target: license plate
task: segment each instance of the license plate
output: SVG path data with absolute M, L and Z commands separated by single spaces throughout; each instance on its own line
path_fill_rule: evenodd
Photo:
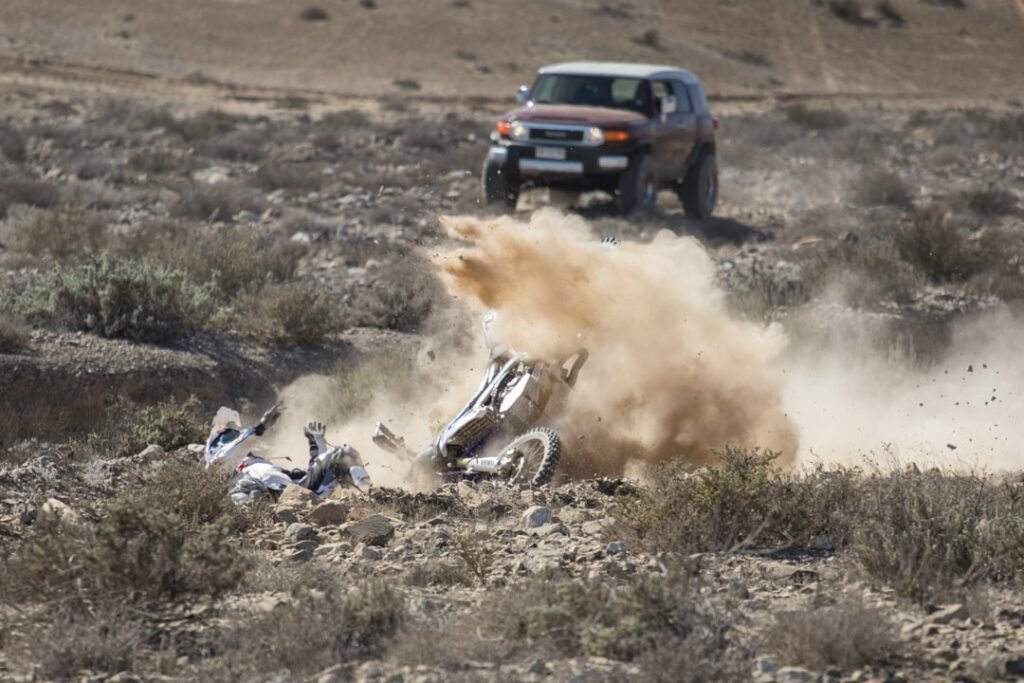
M 558 160 L 564 160 L 566 156 L 566 152 L 565 148 L 557 147 L 537 147 L 535 151 L 535 155 L 537 159 Z

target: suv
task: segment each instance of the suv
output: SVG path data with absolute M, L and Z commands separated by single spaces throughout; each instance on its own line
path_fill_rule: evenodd
M 687 216 L 699 219 L 709 218 L 717 201 L 718 181 L 715 154 L 715 134 L 719 120 L 710 113 L 703 89 L 693 73 L 674 67 L 625 63 L 573 62 L 542 67 L 532 87 L 520 86 L 516 96 L 520 106 L 502 116 L 496 125 L 482 173 L 483 196 L 487 204 L 503 204 L 505 209 L 514 211 L 521 188 L 532 186 L 575 192 L 601 190 L 615 195 L 622 213 L 653 207 L 660 187 L 673 188 L 681 200 Z

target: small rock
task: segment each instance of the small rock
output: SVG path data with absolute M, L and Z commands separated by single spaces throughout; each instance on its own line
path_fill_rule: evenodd
M 584 522 L 581 527 L 583 534 L 588 535 L 599 535 L 603 533 L 612 526 L 613 522 L 607 518 Z
M 549 508 L 541 506 L 533 506 L 526 510 L 521 521 L 523 526 L 530 528 L 535 528 L 551 522 L 552 517 L 552 513 Z
M 1020 676 L 1024 675 L 1024 656 L 1021 656 L 1014 659 L 1007 660 L 1005 663 L 1005 674 L 1010 675 Z
M 298 231 L 291 236 L 290 241 L 295 242 L 299 244 L 308 245 L 312 244 L 313 239 L 311 235 L 307 232 L 303 231 Z
M 379 549 L 364 544 L 358 552 L 359 557 L 366 560 L 377 561 L 381 560 L 383 558 L 383 554 Z
M 294 562 L 296 563 L 309 561 L 313 556 L 313 551 L 305 547 L 301 548 L 297 548 L 286 552 L 283 559 L 288 562 Z
M 555 535 L 559 535 L 568 536 L 568 529 L 562 523 L 549 523 L 535 528 L 530 532 L 533 536 L 540 537 L 545 537 Z
M 205 452 L 205 446 L 202 444 L 188 444 L 186 447 L 187 452 L 193 455 L 199 456 L 203 456 Z
M 286 524 L 292 524 L 298 521 L 298 515 L 294 507 L 288 506 L 278 506 L 273 513 L 273 518 L 275 522 Z
M 604 551 L 609 555 L 616 555 L 625 553 L 627 549 L 626 543 L 622 541 L 614 541 L 607 544 Z
M 926 617 L 925 622 L 929 624 L 947 624 L 952 621 L 965 619 L 969 616 L 966 608 L 963 604 L 955 603 L 942 606 Z
M 809 544 L 811 549 L 830 552 L 834 550 L 834 547 L 826 535 L 816 535 L 811 540 Z
M 309 514 L 308 519 L 313 523 L 319 525 L 333 525 L 342 524 L 348 520 L 349 508 L 346 504 L 334 501 L 329 501 L 320 504 Z
M 157 458 L 163 456 L 165 452 L 164 448 L 157 444 L 150 444 L 138 454 L 138 457 L 143 458 Z
M 316 532 L 311 525 L 300 523 L 292 523 L 287 528 L 285 532 L 285 538 L 291 540 L 309 540 L 316 537 Z
M 39 514 L 45 516 L 50 516 L 62 521 L 74 523 L 78 520 L 78 514 L 69 506 L 65 503 L 55 498 L 50 498 L 39 508 Z
M 778 669 L 777 665 L 773 660 L 766 658 L 760 658 L 755 663 L 755 674 L 759 675 L 766 674 L 774 674 Z
M 547 664 L 543 659 L 537 658 L 529 665 L 528 672 L 535 675 L 547 675 Z
M 313 491 L 297 485 L 288 485 L 278 499 L 278 507 L 289 506 L 312 506 L 318 504 L 321 500 Z
M 369 545 L 384 546 L 393 538 L 395 531 L 394 527 L 388 519 L 381 515 L 376 514 L 361 520 L 349 523 L 341 527 L 342 532 Z
M 782 667 L 777 671 L 776 680 L 780 683 L 810 683 L 816 679 L 816 675 L 809 670 L 798 667 Z

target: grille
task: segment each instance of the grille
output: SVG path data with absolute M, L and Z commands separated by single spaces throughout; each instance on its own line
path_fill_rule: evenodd
M 530 130 L 530 139 L 535 140 L 559 142 L 578 142 L 583 140 L 583 130 L 567 130 L 539 128 L 534 128 Z

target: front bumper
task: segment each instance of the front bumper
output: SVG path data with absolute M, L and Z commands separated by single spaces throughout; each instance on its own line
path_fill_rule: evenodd
M 540 179 L 548 177 L 553 179 L 592 176 L 608 176 L 620 173 L 628 167 L 629 157 L 628 150 L 620 148 L 614 149 L 603 147 L 582 147 L 564 146 L 564 159 L 537 158 L 537 147 L 529 145 L 507 144 L 495 144 L 490 147 L 488 154 L 489 162 L 501 165 L 507 173 L 529 178 Z

